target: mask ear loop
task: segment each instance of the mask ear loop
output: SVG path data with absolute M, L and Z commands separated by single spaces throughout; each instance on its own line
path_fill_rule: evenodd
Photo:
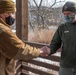
M 6 22 L 6 18 L 9 17 L 9 13 L 5 13 L 2 15 L 4 15 L 4 19 Z
M 75 12 L 75 17 L 73 22 L 76 22 L 76 14 Z

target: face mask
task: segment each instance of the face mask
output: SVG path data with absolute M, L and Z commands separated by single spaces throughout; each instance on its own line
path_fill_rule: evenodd
M 75 18 L 75 14 L 70 14 L 72 15 L 65 16 L 65 20 L 68 22 L 71 22 L 72 23 Z
M 16 20 L 12 17 L 10 16 L 6 18 L 6 23 L 11 26 L 14 22 Z

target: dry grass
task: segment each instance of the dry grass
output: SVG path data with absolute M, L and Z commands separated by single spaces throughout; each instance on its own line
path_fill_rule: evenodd
M 54 34 L 56 30 L 54 29 L 49 30 L 45 29 L 39 31 L 38 28 L 37 30 L 36 28 L 34 33 L 30 31 L 29 36 L 29 41 L 34 42 L 40 43 L 44 43 L 49 44 L 51 41 Z M 53 74 L 58 75 L 58 72 L 56 72 L 53 70 L 43 67 L 38 66 L 33 64 L 28 64 L 28 66 L 35 68 L 39 70 L 44 71 L 50 74 Z M 38 61 L 47 63 L 47 61 L 50 65 L 50 61 L 52 65 L 53 64 L 54 64 L 54 62 L 52 63 L 50 60 L 46 60 L 46 58 L 44 61 L 43 57 L 40 61 L 40 58 L 36 60 L 38 60 Z M 28 75 L 39 75 L 37 74 L 36 74 L 29 72 L 30 74 Z M 56 62 L 55 63 L 56 65 Z
M 42 43 L 46 43 L 47 44 L 51 42 L 49 41 L 51 41 L 54 34 L 56 30 L 54 29 L 49 30 L 45 29 L 39 31 L 36 29 L 34 33 L 34 35 L 31 31 L 29 34 L 29 41 L 33 42 Z

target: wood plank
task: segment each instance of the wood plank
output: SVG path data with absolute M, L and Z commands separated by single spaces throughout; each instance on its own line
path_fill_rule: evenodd
M 29 74 L 21 73 L 21 75 L 27 75 Z
M 16 0 L 16 5 L 17 9 L 16 16 L 16 33 L 19 38 L 23 40 L 28 40 L 28 0 Z
M 54 65 L 45 63 L 46 62 L 43 62 L 31 60 L 30 62 L 29 60 L 29 63 L 31 63 L 38 66 L 44 67 L 50 69 L 54 69 L 52 70 L 58 71 L 59 70 L 59 66 Z M 25 62 L 23 62 L 22 65 L 25 66 Z M 27 63 L 28 63 L 28 62 L 27 62 Z
M 60 61 L 60 57 L 58 56 L 53 55 L 53 56 L 41 57 L 42 58 L 54 61 L 59 62 Z
M 52 74 L 51 74 L 44 72 L 40 70 L 37 70 L 27 66 L 22 66 L 22 68 L 28 71 L 30 71 L 37 74 L 42 75 L 54 75 Z
M 40 48 L 44 46 L 48 46 L 49 44 L 38 43 L 34 42 L 24 41 L 25 43 L 30 45 L 36 47 Z

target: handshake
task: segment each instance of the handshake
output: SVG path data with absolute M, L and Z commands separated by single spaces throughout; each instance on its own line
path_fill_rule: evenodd
M 50 48 L 46 47 L 48 46 L 44 46 L 41 48 L 41 52 L 40 56 L 48 56 L 50 53 Z

